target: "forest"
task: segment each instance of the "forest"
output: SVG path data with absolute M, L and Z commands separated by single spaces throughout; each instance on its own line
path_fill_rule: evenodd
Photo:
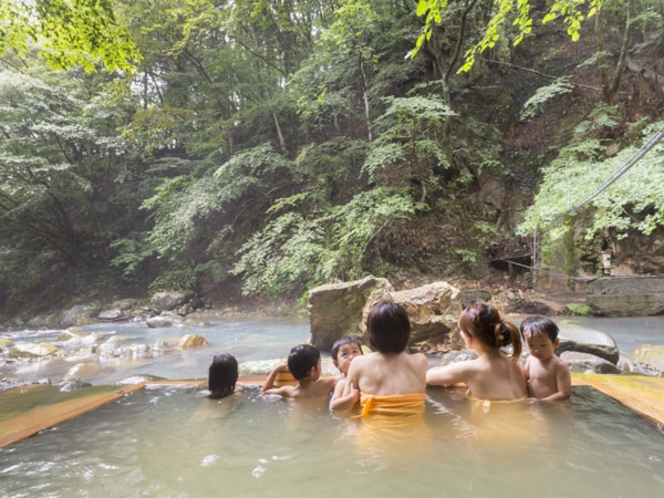
M 594 192 L 664 125 L 664 0 L 326 0 L 33 0 L 18 0 L 0 5 L 0 312 L 4 319 L 84 302 L 146 296 L 161 290 L 189 289 L 213 300 L 302 300 L 308 289 L 321 284 L 376 275 L 398 281 L 406 275 L 423 275 L 442 280 L 460 276 L 481 280 L 496 258 L 532 255 L 532 231 L 540 233 L 542 262 L 563 273 L 594 274 L 601 272 L 600 252 L 632 240 L 649 253 L 649 261 L 632 272 L 664 272 L 664 143 L 657 144 L 610 187 L 579 208 L 577 203 Z M 571 240 L 575 256 L 560 261 L 546 258 Z

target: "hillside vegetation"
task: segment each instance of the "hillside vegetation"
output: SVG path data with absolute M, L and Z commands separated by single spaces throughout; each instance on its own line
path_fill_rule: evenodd
M 607 1 L 570 36 L 567 23 L 541 21 L 547 11 L 542 1 L 529 4 L 534 23 L 520 44 L 512 43 L 525 32 L 509 15 L 497 29 L 500 36 L 463 71 L 466 51 L 481 42 L 497 5 L 490 1 L 450 1 L 411 58 L 426 18 L 418 15 L 416 1 L 321 0 L 112 1 L 121 39 L 136 43 L 123 51 L 134 61 L 133 70 L 118 62 L 123 53 L 102 53 L 99 59 L 62 58 L 44 42 L 6 50 L 0 59 L 0 302 L 5 318 L 84 301 L 144 296 L 159 290 L 191 288 L 210 300 L 297 299 L 311 286 L 373 274 L 399 281 L 408 276 L 483 278 L 492 259 L 530 255 L 531 232 L 538 227 L 546 250 L 571 238 L 579 255 L 557 270 L 586 275 L 601 272 L 600 253 L 631 236 L 653 256 L 651 240 L 660 240 L 664 214 L 664 147 L 661 143 L 608 190 L 572 214 L 556 218 L 592 192 L 664 124 L 664 4 L 656 0 Z M 662 272 L 664 256 L 649 261 L 633 272 Z

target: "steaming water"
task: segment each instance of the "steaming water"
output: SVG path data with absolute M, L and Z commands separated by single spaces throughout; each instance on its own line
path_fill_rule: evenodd
M 475 417 L 470 414 L 468 400 L 455 399 L 439 391 L 430 393 L 425 419 L 430 429 L 427 444 L 392 450 L 363 449 L 352 430 L 355 423 L 329 414 L 326 402 L 295 402 L 261 396 L 255 387 L 219 401 L 200 398 L 191 390 L 160 389 L 142 390 L 0 451 L 0 485 L 2 497 L 192 497 L 371 496 L 504 497 L 524 496 L 551 497 L 656 497 L 664 490 L 664 434 L 661 429 L 593 389 L 575 388 L 571 404 L 531 406 L 515 411 L 495 409 Z

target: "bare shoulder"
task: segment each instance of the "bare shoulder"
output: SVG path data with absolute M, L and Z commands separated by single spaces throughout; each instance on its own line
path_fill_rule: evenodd
M 556 356 L 553 358 L 555 359 L 555 363 L 554 363 L 556 370 L 568 373 L 570 372 L 569 367 L 563 360 Z
M 409 356 L 411 364 L 416 368 L 421 369 L 428 369 L 428 361 L 425 355 L 421 353 L 416 353 Z

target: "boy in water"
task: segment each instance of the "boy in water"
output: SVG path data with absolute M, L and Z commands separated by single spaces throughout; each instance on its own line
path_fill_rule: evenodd
M 571 378 L 569 367 L 553 353 L 559 344 L 558 334 L 559 330 L 556 324 L 549 318 L 538 316 L 526 319 L 521 324 L 520 329 L 529 349 L 530 355 L 525 366 L 525 371 L 529 396 L 545 401 L 557 401 L 570 399 L 571 394 Z
M 311 345 L 301 344 L 291 349 L 287 362 L 277 365 L 271 372 L 262 389 L 263 394 L 277 394 L 287 398 L 300 399 L 309 399 L 327 396 L 337 383 L 338 377 L 320 378 L 322 370 L 319 350 Z M 278 374 L 289 371 L 297 381 L 296 386 L 286 385 L 279 387 L 274 387 L 274 382 Z
M 359 391 L 351 386 L 350 393 L 346 396 L 343 395 L 346 385 L 346 378 L 350 365 L 354 358 L 363 354 L 360 341 L 356 337 L 344 336 L 336 341 L 332 347 L 331 354 L 334 365 L 342 372 L 342 378 L 336 383 L 330 405 L 330 410 L 335 411 L 347 411 L 353 408 L 358 401 L 360 395 Z

